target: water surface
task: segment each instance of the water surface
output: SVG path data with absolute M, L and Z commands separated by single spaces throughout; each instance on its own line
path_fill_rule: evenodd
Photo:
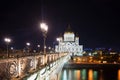
M 81 69 L 83 68 L 79 69 L 63 69 L 60 74 L 59 80 L 120 80 L 120 69 L 112 68 L 98 69 L 96 68 L 97 69 L 89 68 L 86 69 L 86 68 Z

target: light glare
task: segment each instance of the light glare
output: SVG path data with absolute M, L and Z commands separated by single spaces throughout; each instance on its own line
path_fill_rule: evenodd
M 42 30 L 47 31 L 48 31 L 48 27 L 45 23 L 41 23 L 40 26 Z
M 30 43 L 28 42 L 25 44 L 28 46 L 30 46 Z
M 60 41 L 60 39 L 58 38 L 55 40 Z
M 11 39 L 9 38 L 5 38 L 4 41 L 8 43 L 12 42 L 11 41 Z

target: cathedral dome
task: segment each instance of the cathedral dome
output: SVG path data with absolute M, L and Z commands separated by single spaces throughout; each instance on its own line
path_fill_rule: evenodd
M 75 35 L 70 26 L 70 24 L 64 34 L 64 41 L 74 41 L 75 39 L 74 40 L 75 36 Z
M 71 28 L 69 24 L 67 28 L 67 29 L 64 34 L 69 33 L 73 33 L 74 35 L 74 33 Z

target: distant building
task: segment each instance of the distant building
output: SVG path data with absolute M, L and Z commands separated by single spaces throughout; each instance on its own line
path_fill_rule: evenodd
M 59 53 L 63 52 L 67 52 L 71 53 L 75 55 L 79 55 L 82 56 L 83 46 L 84 45 L 79 45 L 79 38 L 77 35 L 76 37 L 73 31 L 71 31 L 70 25 L 67 30 L 67 32 L 66 30 L 63 36 L 64 37 L 60 36 L 58 39 L 57 37 L 58 45 L 55 46 L 55 51 L 57 52 L 61 52 Z

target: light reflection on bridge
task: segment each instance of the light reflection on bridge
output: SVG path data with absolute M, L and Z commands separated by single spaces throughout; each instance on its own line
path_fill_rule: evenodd
M 51 76 L 55 74 L 53 73 L 59 72 L 62 68 L 64 64 L 64 60 L 65 61 L 69 60 L 69 56 L 70 57 L 68 53 L 63 53 L 57 54 L 58 53 L 54 54 L 50 54 L 42 55 L 38 55 L 22 57 L 14 58 L 4 59 L 0 60 L 0 79 L 3 80 L 5 79 L 10 80 L 19 80 L 21 79 L 26 80 L 30 80 L 32 79 L 30 78 L 35 78 L 31 80 L 33 80 L 36 78 L 36 80 L 39 80 L 39 78 L 47 80 L 52 80 L 52 78 L 54 78 L 49 76 L 48 78 L 48 75 L 52 75 Z M 58 76 L 57 74 L 56 76 Z

